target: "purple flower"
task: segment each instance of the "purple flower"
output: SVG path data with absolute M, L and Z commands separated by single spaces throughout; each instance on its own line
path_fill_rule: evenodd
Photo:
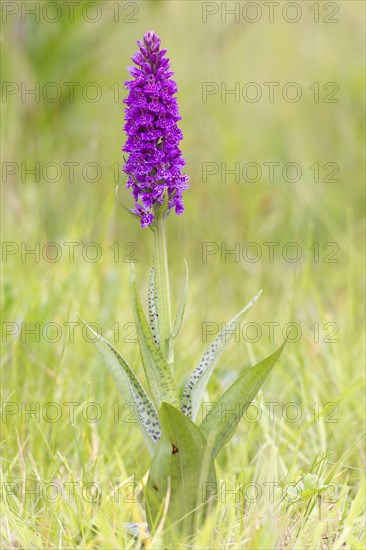
M 125 115 L 126 123 L 124 127 L 128 138 L 122 150 L 130 154 L 123 170 L 128 176 L 127 188 L 130 188 L 136 205 L 133 212 L 139 216 L 142 228 L 149 225 L 154 221 L 153 209 L 154 205 L 162 205 L 166 194 L 168 198 L 168 210 L 174 207 L 177 214 L 181 214 L 184 210 L 182 192 L 189 187 L 187 183 L 190 178 L 182 173 L 182 169 L 185 164 L 179 145 L 183 135 L 177 124 L 180 119 L 177 101 L 174 96 L 177 91 L 177 84 L 171 79 L 170 62 L 166 55 L 167 50 L 160 49 L 160 38 L 152 30 L 144 35 L 142 42 L 138 41 L 139 50 L 131 59 L 137 65 L 129 68 L 129 72 L 134 79 L 125 83 L 130 95 L 123 101 L 127 105 Z

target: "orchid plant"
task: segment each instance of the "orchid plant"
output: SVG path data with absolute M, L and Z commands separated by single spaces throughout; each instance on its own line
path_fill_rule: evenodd
M 132 79 L 126 83 L 128 94 L 125 112 L 127 140 L 123 149 L 128 155 L 124 169 L 128 177 L 127 187 L 131 190 L 135 205 L 129 212 L 140 221 L 141 226 L 153 230 L 154 252 L 148 291 L 148 316 L 144 311 L 137 286 L 134 265 L 131 263 L 130 289 L 142 363 L 148 388 L 147 392 L 125 359 L 109 342 L 99 335 L 96 344 L 124 400 L 134 405 L 140 430 L 152 457 L 145 494 L 147 525 L 152 535 L 163 523 L 165 544 L 190 539 L 214 502 L 216 478 L 214 461 L 220 450 L 234 434 L 237 424 L 254 398 L 282 351 L 284 344 L 274 353 L 254 366 L 246 369 L 224 393 L 198 425 L 197 417 L 206 388 L 214 369 L 230 340 L 236 323 L 240 322 L 260 296 L 261 291 L 228 323 L 208 347 L 187 380 L 181 396 L 178 391 L 174 373 L 174 348 L 182 323 L 188 292 L 188 268 L 182 294 L 173 323 L 172 321 L 166 235 L 166 222 L 170 213 L 180 214 L 184 211 L 182 195 L 188 187 L 188 177 L 181 172 L 185 164 L 179 145 L 183 137 L 178 125 L 180 118 L 176 97 L 177 85 L 172 79 L 167 51 L 160 48 L 160 38 L 151 30 L 138 42 L 139 50 L 132 58 L 134 66 L 129 68 Z M 220 411 L 231 409 L 240 403 L 240 415 L 222 415 Z

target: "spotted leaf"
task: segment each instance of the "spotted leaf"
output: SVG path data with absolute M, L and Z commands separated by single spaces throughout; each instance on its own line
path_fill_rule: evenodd
M 179 402 L 175 382 L 170 369 L 160 350 L 155 344 L 142 306 L 137 288 L 135 274 L 134 265 L 131 263 L 131 274 L 130 281 L 132 302 L 141 354 L 146 377 L 155 404 L 158 410 L 162 402 L 165 401 L 179 407 Z
M 204 353 L 199 363 L 187 381 L 184 388 L 183 392 L 181 408 L 182 412 L 194 421 L 196 418 L 202 398 L 211 375 L 219 359 L 226 348 L 233 335 L 234 330 L 236 323 L 240 322 L 261 295 L 262 291 L 259 291 L 249 303 L 229 322 L 208 347 Z
M 126 403 L 131 403 L 134 407 L 137 416 L 137 420 L 139 427 L 152 455 L 156 445 L 160 438 L 160 425 L 157 411 L 139 381 L 130 367 L 125 360 L 115 348 L 105 339 L 94 331 L 86 322 L 82 320 L 92 334 L 97 337 L 95 344 L 102 356 L 106 367 L 111 375 L 122 396 Z
M 153 340 L 157 347 L 160 347 L 159 343 L 160 337 L 159 337 L 158 314 L 158 306 L 156 284 L 156 277 L 155 268 L 153 264 L 150 273 L 150 277 L 148 295 L 148 306 L 149 320 L 150 328 Z

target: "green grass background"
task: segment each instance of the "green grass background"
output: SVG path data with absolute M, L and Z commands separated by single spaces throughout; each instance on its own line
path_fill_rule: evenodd
M 85 341 L 79 324 L 71 343 L 65 322 L 78 322 L 76 311 L 89 321 L 99 322 L 105 336 L 113 339 L 112 324 L 120 325 L 119 348 L 142 377 L 137 345 L 127 341 L 132 319 L 128 287 L 129 266 L 125 243 L 136 243 L 137 273 L 141 291 L 146 292 L 153 237 L 126 214 L 115 199 L 115 175 L 109 167 L 122 162 L 124 82 L 137 39 L 152 27 L 168 49 L 177 83 L 184 138 L 182 144 L 192 187 L 185 193 L 185 216 L 171 216 L 167 227 L 173 304 L 175 308 L 184 276 L 184 257 L 190 269 L 190 293 L 185 319 L 176 350 L 178 383 L 182 384 L 203 352 L 202 323 L 227 321 L 262 287 L 265 292 L 246 320 L 260 324 L 263 336 L 256 342 L 241 341 L 230 346 L 209 385 L 206 400 L 215 400 L 242 369 L 272 352 L 283 338 L 279 330 L 271 343 L 264 323 L 295 321 L 303 331 L 298 343 L 289 344 L 257 399 L 263 411 L 260 422 L 241 421 L 235 436 L 218 458 L 218 476 L 235 495 L 228 493 L 196 537 L 196 548 L 364 548 L 364 371 L 363 314 L 364 62 L 364 5 L 358 1 L 339 1 L 338 24 L 314 23 L 309 2 L 300 2 L 304 15 L 297 24 L 289 24 L 278 14 L 272 24 L 265 15 L 259 23 L 220 21 L 220 13 L 202 23 L 202 3 L 193 1 L 138 2 L 137 22 L 122 21 L 132 9 L 120 1 L 120 22 L 113 22 L 112 2 L 99 2 L 103 17 L 94 25 L 83 20 L 80 7 L 75 10 L 75 21 L 70 24 L 66 10 L 58 24 L 11 17 L 2 26 L 2 81 L 19 83 L 80 82 L 71 104 L 65 92 L 59 102 L 21 102 L 19 93 L 2 102 L 2 161 L 22 164 L 78 162 L 73 183 L 64 166 L 61 179 L 54 183 L 28 176 L 3 177 L 2 241 L 32 246 L 56 241 L 62 248 L 62 259 L 54 263 L 15 254 L 2 261 L 2 403 L 18 403 L 18 412 L 2 416 L 2 544 L 4 548 L 129 548 L 135 544 L 123 529 L 123 521 L 143 521 L 141 502 L 132 502 L 130 482 L 144 479 L 150 459 L 135 425 L 124 422 L 127 412 L 93 345 Z M 275 102 L 220 101 L 219 94 L 202 101 L 202 82 L 233 83 L 299 82 L 304 94 L 298 103 L 285 102 L 277 92 Z M 300 163 L 304 174 L 298 183 L 288 183 L 279 175 L 272 184 L 265 175 L 257 183 L 235 182 L 230 175 L 224 184 L 218 174 L 203 182 L 202 165 L 206 162 L 242 163 L 271 161 Z M 65 490 L 57 502 L 22 495 L 19 487 L 72 482 L 85 485 L 93 480 L 103 488 L 98 502 L 86 502 L 79 484 L 72 503 Z M 202 261 L 203 242 L 226 243 L 227 248 L 255 241 L 262 249 L 263 259 L 253 263 L 228 256 L 224 263 L 218 254 Z M 53 321 L 62 327 L 61 339 L 54 344 L 40 338 L 5 335 L 10 322 L 44 326 Z M 286 484 L 303 483 L 305 474 L 315 474 L 318 485 L 332 483 L 326 492 L 304 492 L 302 499 L 290 505 L 284 497 Z M 339 84 L 338 103 L 315 103 L 309 87 L 315 82 Z M 339 183 L 315 183 L 309 165 L 337 162 Z M 84 101 L 79 90 L 89 82 L 98 82 L 103 92 L 99 102 Z M 80 246 L 97 241 L 103 253 L 99 263 L 84 261 Z M 80 169 L 91 161 L 102 166 L 102 177 L 95 184 L 84 180 Z M 285 262 L 280 251 L 290 241 L 298 243 L 303 257 L 296 263 Z M 47 402 L 60 404 L 62 417 L 55 424 L 41 417 Z M 97 423 L 88 422 L 83 416 L 87 402 L 98 402 L 103 415 Z M 264 494 L 253 504 L 237 487 L 256 482 Z M 294 401 L 303 414 L 297 422 L 288 422 L 282 413 L 283 407 Z M 325 263 L 323 246 L 332 241 L 338 245 L 337 263 Z M 325 343 L 327 322 L 338 325 L 337 343 Z M 280 242 L 273 264 L 267 260 L 265 242 Z M 79 242 L 74 262 L 68 261 L 66 242 Z M 30 407 L 39 401 L 41 414 L 21 416 L 22 407 Z M 266 402 L 278 402 L 274 421 L 269 418 Z M 120 261 L 115 262 L 110 246 L 120 242 Z M 74 420 L 70 422 L 66 402 L 76 402 Z M 336 403 L 335 422 L 329 422 L 329 403 Z M 112 405 L 119 402 L 120 422 L 114 422 Z M 315 263 L 311 245 L 320 245 L 320 261 Z M 5 483 L 18 483 L 14 496 L 7 494 Z M 108 87 L 120 82 L 119 102 Z M 119 499 L 113 497 L 109 486 L 120 483 Z M 319 343 L 314 341 L 313 323 L 320 323 Z M 319 403 L 320 421 L 314 422 L 313 403 Z M 120 172 L 120 196 L 129 203 Z M 266 482 L 278 482 L 271 500 Z M 159 537 L 145 545 L 161 548 Z M 319 2 L 321 19 L 327 12 L 324 2 Z M 328 498 L 338 488 L 333 502 Z

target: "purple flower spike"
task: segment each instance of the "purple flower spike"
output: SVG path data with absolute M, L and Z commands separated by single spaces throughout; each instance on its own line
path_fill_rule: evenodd
M 122 150 L 130 154 L 123 170 L 128 176 L 127 188 L 130 188 L 135 202 L 135 208 L 133 212 L 139 216 L 142 227 L 148 227 L 155 219 L 152 211 L 155 204 L 162 205 L 166 194 L 168 198 L 168 211 L 174 207 L 177 214 L 182 214 L 184 210 L 182 192 L 189 187 L 187 183 L 190 178 L 182 173 L 182 169 L 185 164 L 179 145 L 183 135 L 177 124 L 180 119 L 177 101 L 174 95 L 177 91 L 177 84 L 171 79 L 170 62 L 166 55 L 167 50 L 160 49 L 160 38 L 151 30 L 144 35 L 143 41 L 138 41 L 139 51 L 131 58 L 136 66 L 128 67 L 133 80 L 124 83 L 130 92 L 124 102 L 127 106 L 125 116 L 126 123 L 124 129 L 127 135 L 127 141 Z

